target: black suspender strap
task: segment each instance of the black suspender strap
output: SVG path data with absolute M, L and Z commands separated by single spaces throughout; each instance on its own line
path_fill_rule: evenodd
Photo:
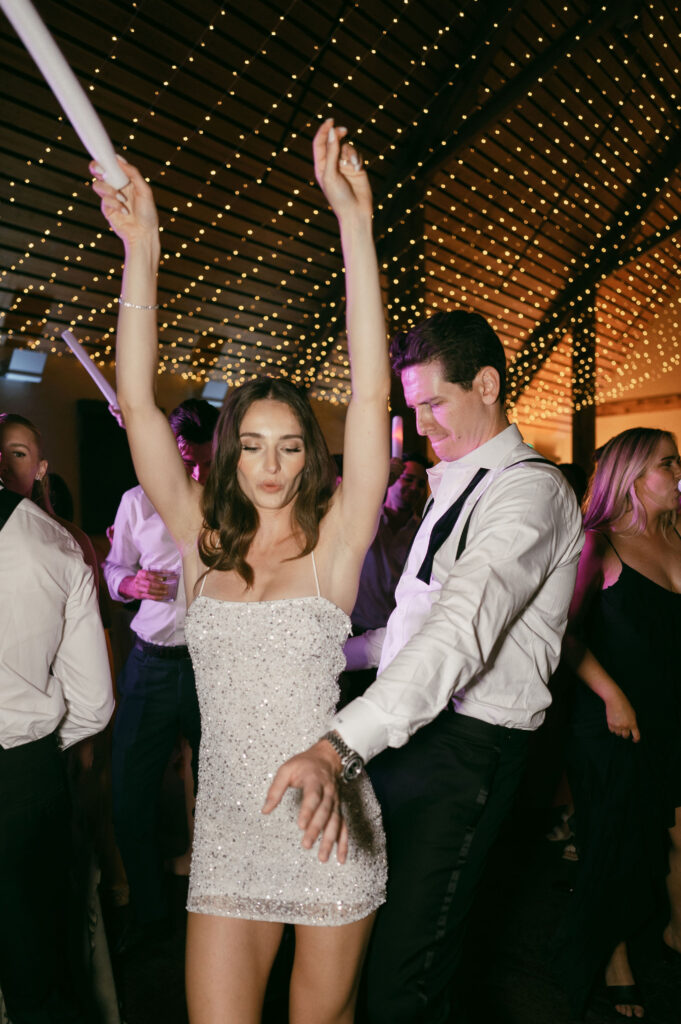
M 455 560 L 458 560 L 465 548 L 467 542 L 468 532 L 472 515 L 477 505 L 477 500 L 471 510 L 465 523 L 462 531 L 460 537 Z M 504 468 L 502 472 L 519 465 L 531 462 L 543 463 L 552 466 L 556 465 L 549 460 L 542 457 L 535 457 L 522 460 Z
M 23 500 L 22 496 L 11 491 L 3 487 L 0 491 L 0 529 L 2 529 L 16 507 Z
M 451 533 L 465 503 L 470 494 L 489 471 L 487 468 L 480 468 L 468 485 L 452 506 L 447 509 L 434 525 L 430 535 L 427 552 L 416 577 L 428 585 L 431 578 L 434 556 Z

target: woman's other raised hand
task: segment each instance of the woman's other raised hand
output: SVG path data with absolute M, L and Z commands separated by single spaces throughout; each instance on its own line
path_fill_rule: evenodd
M 100 198 L 102 211 L 112 229 L 121 239 L 126 247 L 147 238 L 158 237 L 158 216 L 151 188 L 137 169 L 119 155 L 117 158 L 129 179 L 128 184 L 121 190 L 117 190 L 103 180 L 101 167 L 94 161 L 88 166 L 94 179 L 92 188 Z
M 370 185 L 362 160 L 353 145 L 343 142 L 348 129 L 335 126 L 333 118 L 329 118 L 321 126 L 315 136 L 313 144 L 315 175 L 317 180 L 339 221 L 354 214 L 372 215 L 372 198 Z

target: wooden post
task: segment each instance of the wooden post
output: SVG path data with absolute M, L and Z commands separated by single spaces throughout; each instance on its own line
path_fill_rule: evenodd
M 572 368 L 573 374 L 572 397 L 573 408 L 572 421 L 572 460 L 590 474 L 593 464 L 593 453 L 595 448 L 596 342 L 596 320 L 595 309 L 592 305 L 583 314 L 574 326 L 572 334 Z
M 382 261 L 382 268 L 387 287 L 387 321 L 389 337 L 393 337 L 397 331 L 411 329 L 426 316 L 425 305 L 423 208 L 416 206 L 402 221 L 395 224 L 385 237 L 389 243 L 386 254 Z M 404 417 L 404 450 L 426 454 L 426 439 L 419 436 L 416 430 L 415 414 L 405 404 L 400 379 L 393 374 L 390 401 L 392 413 Z

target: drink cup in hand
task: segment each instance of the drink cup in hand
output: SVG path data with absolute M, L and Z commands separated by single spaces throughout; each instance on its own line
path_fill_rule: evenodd
M 165 603 L 173 602 L 177 596 L 180 573 L 179 571 L 168 569 L 150 569 L 157 577 L 159 582 L 164 585 L 166 592 L 164 597 L 157 599 Z

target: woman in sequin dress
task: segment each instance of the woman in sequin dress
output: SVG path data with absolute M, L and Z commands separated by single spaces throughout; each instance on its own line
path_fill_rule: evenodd
M 157 362 L 156 279 L 159 251 L 157 216 L 150 190 L 137 170 L 122 161 L 131 183 L 116 194 L 92 167 L 105 216 L 125 243 L 126 257 L 118 326 L 117 386 L 138 478 L 181 548 L 188 596 L 187 636 L 195 668 L 202 718 L 200 773 L 188 909 L 187 994 L 191 1024 L 255 1024 L 260 1019 L 266 983 L 286 921 L 296 925 L 296 949 L 290 989 L 290 1021 L 348 1024 L 353 1020 L 359 974 L 376 909 L 385 898 L 385 849 L 378 805 L 366 776 L 347 784 L 316 849 L 307 838 L 305 814 L 295 793 L 270 815 L 261 811 L 278 764 L 323 735 L 333 714 L 342 655 L 364 555 L 371 542 L 387 480 L 389 367 L 373 235 L 370 187 L 358 157 L 330 118 L 318 131 L 314 144 L 316 176 L 339 221 L 346 271 L 348 340 L 353 392 L 346 416 L 343 481 L 334 493 L 335 469 L 305 395 L 285 380 L 258 379 L 230 392 L 216 430 L 213 465 L 204 492 L 184 472 L 165 418 L 155 404 L 153 390 Z M 335 777 L 325 786 L 329 801 L 337 802 Z

